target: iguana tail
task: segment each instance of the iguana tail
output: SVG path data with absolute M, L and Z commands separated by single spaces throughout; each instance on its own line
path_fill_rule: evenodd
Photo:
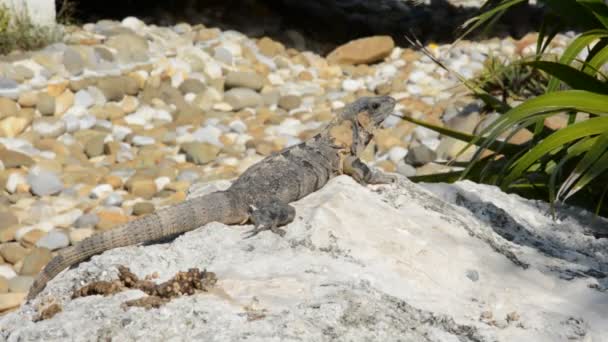
M 215 221 L 227 224 L 242 223 L 247 217 L 246 208 L 240 208 L 235 197 L 229 191 L 222 191 L 195 198 L 158 211 L 134 220 L 117 228 L 94 235 L 69 248 L 63 250 L 49 262 L 35 280 L 28 294 L 27 300 L 35 298 L 37 294 L 43 290 L 47 283 L 63 270 L 73 265 L 88 259 L 92 256 L 114 248 L 132 245 L 162 239 L 195 229 L 207 223 Z

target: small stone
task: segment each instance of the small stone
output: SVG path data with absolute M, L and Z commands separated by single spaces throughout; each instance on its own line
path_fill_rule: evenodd
M 30 69 L 29 68 L 22 65 L 17 65 L 13 68 L 11 77 L 20 82 L 23 82 L 32 78 L 35 76 L 34 72 Z
M 393 39 L 389 36 L 374 36 L 370 37 L 357 39 L 338 47 L 327 56 L 327 61 L 331 63 L 340 64 L 368 64 L 381 61 L 389 55 L 395 46 Z
M 301 100 L 299 96 L 291 95 L 281 96 L 278 102 L 278 106 L 288 111 L 299 107 L 301 104 Z
M 95 104 L 95 100 L 91 94 L 86 90 L 84 89 L 80 89 L 82 90 L 77 91 L 75 95 L 74 96 L 74 105 L 78 107 L 87 108 L 91 107 Z
M 69 73 L 75 76 L 82 74 L 84 67 L 84 62 L 81 55 L 75 50 L 71 48 L 64 49 L 63 58 L 63 63 Z
M 5 185 L 5 189 L 10 193 L 12 194 L 16 193 L 18 189 L 22 189 L 24 186 L 27 187 L 27 181 L 26 177 L 22 174 L 17 172 L 14 172 L 9 175 Z
M 10 168 L 29 167 L 34 164 L 34 160 L 26 154 L 19 152 L 6 149 L 0 149 L 0 160 L 3 164 L 5 168 L 9 169 Z
M 190 93 L 197 94 L 204 92 L 206 90 L 207 86 L 202 82 L 200 80 L 191 78 L 192 79 L 187 79 L 181 83 L 178 89 L 184 94 Z
M 8 279 L 2 276 L 0 276 L 0 293 L 6 293 L 10 290 L 9 289 Z
M 131 141 L 133 145 L 137 146 L 141 146 L 152 145 L 156 142 L 154 138 L 146 136 L 137 135 L 133 137 Z
M 34 246 L 37 242 L 39 240 L 48 233 L 46 232 L 38 229 L 34 229 L 26 233 L 20 238 L 20 242 L 27 246 Z
M 69 239 L 66 234 L 59 230 L 53 230 L 36 242 L 36 247 L 43 247 L 48 249 L 52 251 L 69 246 Z
M 13 241 L 15 240 L 16 232 L 20 229 L 20 225 L 15 225 L 2 229 L 0 229 L 0 242 L 4 243 L 5 242 Z
M 55 97 L 52 96 L 47 93 L 42 93 L 38 94 L 37 106 L 36 106 L 38 111 L 43 115 L 47 116 L 54 115 L 55 111 Z
M 146 39 L 134 34 L 123 33 L 125 34 L 120 34 L 109 37 L 105 45 L 109 47 L 117 50 L 116 57 L 119 62 L 123 63 L 144 62 L 148 60 L 148 43 Z
M 246 88 L 258 91 L 261 90 L 264 84 L 264 80 L 261 76 L 254 72 L 231 71 L 227 74 L 226 78 L 225 83 L 226 88 Z
M 5 77 L 1 77 L 0 75 L 0 89 L 14 89 L 18 88 L 19 84 L 15 81 L 11 79 Z
M 105 136 L 101 134 L 99 134 L 87 140 L 85 144 L 85 153 L 89 158 L 93 158 L 102 155 L 104 152 L 104 144 Z
M 133 215 L 138 216 L 139 216 L 151 213 L 155 211 L 155 207 L 152 203 L 148 202 L 137 202 L 133 207 Z
M 85 228 L 94 227 L 100 220 L 97 214 L 95 213 L 86 213 L 82 215 L 74 222 L 74 227 L 77 228 Z
M 27 293 L 34 281 L 34 277 L 30 276 L 17 276 L 12 278 L 8 281 L 8 283 L 9 291 L 15 293 Z
M 91 228 L 83 228 L 81 229 L 75 229 L 69 232 L 69 238 L 72 245 L 74 245 L 79 242 L 80 242 L 94 234 L 94 230 Z
M 108 76 L 110 77 L 105 77 L 99 80 L 97 84 L 97 88 L 103 93 L 107 101 L 118 101 L 122 100 L 125 95 L 127 91 L 127 86 L 126 82 L 125 77 L 113 76 Z
M 118 189 L 122 187 L 123 185 L 122 179 L 118 176 L 114 175 L 109 175 L 105 177 L 104 177 L 102 181 L 103 183 L 111 185 L 113 189 Z
M 261 53 L 269 57 L 273 57 L 284 52 L 285 52 L 285 48 L 282 44 L 271 39 L 267 37 L 263 37 L 256 43 Z
M 50 171 L 39 169 L 33 168 L 35 169 L 31 169 L 27 176 L 27 181 L 31 188 L 32 193 L 38 196 L 45 196 L 54 195 L 59 193 L 63 190 L 64 186 L 59 176 L 55 173 Z
M 2 312 L 13 309 L 19 307 L 26 298 L 27 292 L 22 292 L 20 293 L 4 293 L 0 294 L 0 312 Z
M 141 179 L 143 180 L 138 180 L 134 181 L 129 184 L 128 189 L 134 196 L 139 197 L 146 199 L 151 199 L 156 193 L 158 189 L 155 182 L 152 180 Z
M 109 230 L 123 224 L 129 222 L 129 218 L 125 215 L 121 213 L 112 211 L 101 211 L 97 213 L 100 220 L 96 225 L 96 229 L 104 231 Z
M 111 193 L 104 199 L 103 204 L 104 206 L 115 207 L 120 207 L 124 201 L 124 200 L 121 194 L 117 193 Z
M 7 278 L 5 279 L 10 279 L 16 276 L 17 276 L 12 266 L 7 264 L 0 264 L 0 277 Z
M 397 165 L 396 172 L 406 177 L 411 177 L 416 175 L 416 169 L 412 166 L 406 163 L 404 163 L 406 162 L 402 160 L 398 162 L 397 161 Z
M 7 117 L 15 116 L 19 113 L 19 109 L 15 101 L 5 97 L 0 97 L 0 119 Z
M 230 105 L 234 110 L 239 110 L 248 107 L 259 107 L 262 103 L 262 99 L 261 95 L 254 91 L 250 89 L 246 88 L 234 88 L 227 91 L 224 95 L 224 101 Z
M 54 114 L 55 116 L 59 116 L 63 115 L 66 111 L 72 107 L 74 103 L 74 95 L 69 89 L 65 89 L 67 90 L 65 91 L 55 99 L 55 110 Z
M 23 132 L 28 126 L 31 121 L 30 119 L 23 117 L 8 117 L 0 121 L 0 137 L 14 138 Z
M 478 271 L 474 270 L 467 270 L 466 273 L 466 277 L 472 281 L 475 282 L 479 280 L 479 275 Z
M 23 248 L 20 244 L 15 242 L 16 243 L 10 243 L 0 246 L 0 254 L 4 260 L 12 264 L 15 264 L 25 258 L 28 252 L 25 248 Z
M 51 250 L 38 247 L 33 249 L 31 253 L 26 256 L 23 261 L 23 265 L 20 271 L 20 275 L 37 275 L 52 258 Z
M 61 120 L 57 118 L 44 118 L 38 118 L 33 121 L 32 128 L 34 132 L 38 134 L 43 138 L 56 138 L 63 134 L 67 131 L 67 127 L 65 121 Z
M 35 91 L 26 91 L 19 94 L 18 102 L 21 107 L 35 107 L 38 102 L 38 93 Z
M 192 142 L 190 143 L 185 143 L 181 145 L 181 151 L 186 154 L 187 160 L 194 163 L 199 165 L 203 165 L 208 163 L 216 159 L 221 149 L 219 147 L 212 144 L 201 142 Z
M 407 163 L 416 167 L 432 162 L 436 159 L 436 153 L 425 145 L 417 145 L 419 146 L 410 147 L 407 155 L 405 159 Z
M 10 227 L 19 223 L 17 216 L 12 212 L 10 211 L 4 210 L 0 210 L 0 230 L 2 230 Z

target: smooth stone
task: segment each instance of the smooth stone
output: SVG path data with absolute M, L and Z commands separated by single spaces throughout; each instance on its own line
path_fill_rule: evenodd
M 88 108 L 95 104 L 95 100 L 91 94 L 86 90 L 84 89 L 80 89 L 82 90 L 77 91 L 75 95 L 74 96 L 74 105 L 79 107 Z
M 186 182 L 193 183 L 201 177 L 201 176 L 197 171 L 191 170 L 183 170 L 177 175 L 176 180 L 179 181 L 184 181 Z
M 12 212 L 7 210 L 0 210 L 0 230 L 2 230 L 17 224 L 19 223 L 18 217 Z
M 278 105 L 279 107 L 289 111 L 290 110 L 300 107 L 300 106 L 302 102 L 300 97 L 295 95 L 288 95 L 284 96 L 281 96 L 278 101 Z
M 67 110 L 71 108 L 74 102 L 74 94 L 68 89 L 65 91 L 55 99 L 55 110 L 54 115 L 57 116 L 62 116 Z
M 30 288 L 34 281 L 34 277 L 32 276 L 17 276 L 8 280 L 8 287 L 10 292 L 15 293 L 24 293 L 28 292 Z
M 0 97 L 0 119 L 7 117 L 15 116 L 19 113 L 19 109 L 16 102 L 15 101 L 5 97 Z
M 4 260 L 12 264 L 15 264 L 25 258 L 28 253 L 27 249 L 21 246 L 19 243 L 15 242 L 16 243 L 10 243 L 4 244 L 0 246 L 0 254 Z
M 156 194 L 158 190 L 156 184 L 153 180 L 142 179 L 134 181 L 129 184 L 128 189 L 134 196 L 139 197 L 146 199 L 150 199 Z
M 99 134 L 87 140 L 84 151 L 86 155 L 90 158 L 93 158 L 104 154 L 104 145 L 105 135 Z
M 226 88 L 245 88 L 252 89 L 257 91 L 261 90 L 264 84 L 264 78 L 258 74 L 254 72 L 232 71 L 226 75 L 225 84 Z
M 2 276 L 0 276 L 0 293 L 7 293 L 9 290 L 9 286 L 8 279 Z
M 124 33 L 109 37 L 104 45 L 117 50 L 116 58 L 119 62 L 123 63 L 144 62 L 148 60 L 148 41 L 144 38 L 134 34 Z
M 133 145 L 137 146 L 141 146 L 152 145 L 156 142 L 154 138 L 146 136 L 142 136 L 138 135 L 136 136 L 134 136 L 131 141 Z
M 35 169 L 31 169 L 27 176 L 27 180 L 31 188 L 32 193 L 38 196 L 46 196 L 58 194 L 62 191 L 64 187 L 63 183 L 60 178 L 56 173 L 49 171 L 33 168 Z
M 92 199 L 98 199 L 106 197 L 109 194 L 113 192 L 114 188 L 109 184 L 100 184 L 91 190 L 89 197 Z
M 50 249 L 37 247 L 33 249 L 31 253 L 24 258 L 22 267 L 20 271 L 20 275 L 31 275 L 33 276 L 38 274 L 48 262 L 52 259 L 52 255 Z
M 103 204 L 104 206 L 115 207 L 120 207 L 124 201 L 123 196 L 118 193 L 112 192 L 103 200 Z
M 416 175 L 416 169 L 412 166 L 406 163 L 402 160 L 398 162 L 397 163 L 396 172 L 406 177 L 411 177 Z
M 14 270 L 11 265 L 5 264 L 0 264 L 0 276 L 6 278 L 6 279 L 10 279 L 18 275 L 16 273 Z
M 139 216 L 151 213 L 155 211 L 155 205 L 149 202 L 137 202 L 133 207 L 133 215 L 138 216 Z
M 381 61 L 389 55 L 395 46 L 393 39 L 389 36 L 374 36 L 354 40 L 338 47 L 328 54 L 327 59 L 328 62 L 338 64 L 368 64 Z
M 102 92 L 105 97 L 107 101 L 121 101 L 127 92 L 126 81 L 124 77 L 114 76 L 109 77 L 105 77 L 99 80 L 97 84 L 97 88 Z
M 27 117 L 8 117 L 1 121 L 0 122 L 0 136 L 2 137 L 13 138 L 17 136 L 23 132 L 29 125 L 31 121 L 31 119 Z
M 6 311 L 12 309 L 19 307 L 26 298 L 27 292 L 17 292 L 15 293 L 4 293 L 0 294 L 0 312 Z
M 43 115 L 47 116 L 54 115 L 55 111 L 56 103 L 56 99 L 52 96 L 47 93 L 41 93 L 39 94 L 38 95 L 38 101 L 36 106 L 38 111 Z
M 69 73 L 75 76 L 82 74 L 84 67 L 84 62 L 81 55 L 75 50 L 71 48 L 67 48 L 63 54 L 63 63 Z
M 119 212 L 107 211 L 101 211 L 97 213 L 100 219 L 96 226 L 96 230 L 106 231 L 114 228 L 125 223 L 129 222 L 129 217 Z
M 69 246 L 69 239 L 67 235 L 61 231 L 57 230 L 53 230 L 36 242 L 36 246 L 39 247 L 46 248 L 52 251 Z
M 29 167 L 34 164 L 34 160 L 29 156 L 23 153 L 16 151 L 5 149 L 0 149 L 0 160 L 3 164 L 6 169 L 10 168 Z
M 19 84 L 15 81 L 9 78 L 3 77 L 0 76 L 0 89 L 5 90 L 18 88 Z
M 38 102 L 38 93 L 35 91 L 25 91 L 20 94 L 18 98 L 18 102 L 21 107 L 35 107 Z
M 224 93 L 224 101 L 230 105 L 234 110 L 239 110 L 248 107 L 257 107 L 263 104 L 261 95 L 253 90 L 246 88 L 233 88 Z
M 71 244 L 73 245 L 84 240 L 85 239 L 93 235 L 95 231 L 91 228 L 82 228 L 80 229 L 75 229 L 71 231 L 70 230 L 69 236 Z
M 193 93 L 194 94 L 199 94 L 203 92 L 207 89 L 207 87 L 204 83 L 197 79 L 190 78 L 185 80 L 180 84 L 178 88 L 182 93 L 183 94 Z
M 405 162 L 411 165 L 416 167 L 421 166 L 434 161 L 437 156 L 435 152 L 425 145 L 417 145 L 419 146 L 410 147 L 407 155 L 405 158 Z
M 77 228 L 84 228 L 93 227 L 98 223 L 100 219 L 96 213 L 86 213 L 78 217 L 78 218 L 74 223 L 74 227 Z
M 56 138 L 65 133 L 67 129 L 67 127 L 64 121 L 57 118 L 50 117 L 48 118 L 38 118 L 33 121 L 32 127 L 33 131 L 39 135 L 44 138 Z
M 203 165 L 208 163 L 216 159 L 221 149 L 219 147 L 209 143 L 203 142 L 192 142 L 190 143 L 185 143 L 181 145 L 181 151 L 185 153 L 188 161 L 192 162 L 199 165 Z

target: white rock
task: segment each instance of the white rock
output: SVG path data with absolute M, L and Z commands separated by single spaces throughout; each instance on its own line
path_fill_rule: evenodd
M 343 81 L 342 82 L 342 89 L 345 91 L 350 92 L 354 92 L 364 87 L 364 82 L 361 80 L 347 79 Z
M 110 193 L 114 191 L 113 187 L 109 184 L 100 184 L 91 190 L 89 196 L 94 199 L 99 199 L 104 198 Z
M 9 176 L 6 182 L 5 188 L 10 194 L 15 193 L 18 186 L 23 184 L 27 184 L 27 182 L 26 178 L 23 174 L 16 172 L 12 172 Z
M 151 137 L 145 136 L 137 135 L 133 137 L 132 140 L 133 145 L 138 146 L 140 146 L 151 145 L 155 143 L 155 139 Z
M 219 146 L 223 146 L 219 139 L 220 135 L 222 134 L 222 130 L 214 126 L 208 125 L 198 129 L 192 133 L 194 140 L 201 142 L 207 142 L 214 145 Z
M 145 23 L 139 19 L 135 17 L 127 17 L 122 20 L 121 25 L 131 29 L 132 30 L 136 32 L 139 32 L 146 27 Z
M 407 149 L 399 146 L 395 146 L 389 150 L 389 159 L 395 163 L 397 163 L 402 160 L 407 155 L 408 151 Z
M 8 264 L 0 264 L 0 276 L 6 278 L 6 279 L 10 279 L 17 276 L 17 275 L 13 268 Z
M 155 179 L 155 183 L 157 188 L 157 191 L 160 191 L 165 188 L 164 187 L 170 183 L 171 183 L 171 179 L 169 177 L 163 176 L 164 177 L 159 177 Z
M 245 241 L 241 232 L 249 226 L 229 228 L 222 224 L 212 223 L 183 235 L 168 243 L 128 247 L 110 250 L 56 276 L 43 293 L 62 300 L 64 311 L 51 320 L 32 322 L 32 307 L 27 305 L 0 318 L 5 334 L 15 340 L 41 340 L 49 331 L 60 330 L 66 339 L 89 340 L 109 335 L 118 340 L 187 340 L 194 336 L 221 336 L 220 340 L 234 340 L 247 335 L 253 340 L 280 340 L 287 335 L 300 336 L 305 341 L 323 340 L 328 330 L 338 332 L 341 340 L 422 341 L 562 341 L 573 335 L 579 340 L 600 341 L 608 334 L 608 318 L 605 314 L 606 294 L 590 285 L 606 288 L 601 276 L 567 277 L 583 270 L 606 268 L 608 241 L 588 235 L 594 215 L 572 207 L 557 207 L 559 221 L 551 220 L 549 205 L 500 192 L 497 188 L 466 182 L 420 186 L 400 177 L 397 185 L 362 187 L 346 175 L 333 179 L 322 189 L 293 204 L 299 217 L 287 227 L 285 238 L 266 231 Z M 98 296 L 70 299 L 75 284 L 89 283 L 91 279 L 116 280 L 116 265 L 128 265 L 140 278 L 158 271 L 160 283 L 192 265 L 203 265 L 218 275 L 220 287 L 228 296 L 201 294 L 181 297 L 157 310 L 122 310 L 121 303 L 143 296 L 140 291 L 126 291 L 107 297 Z M 193 187 L 190 198 L 225 188 L 230 183 L 225 181 L 210 185 Z M 265 313 L 265 317 L 244 324 L 242 304 L 250 310 Z M 484 322 L 482 316 L 490 312 L 496 324 Z M 511 313 L 518 315 L 519 320 L 508 322 L 504 319 Z M 193 308 L 205 308 L 203 321 Z M 128 319 L 129 325 L 111 324 L 120 319 Z M 604 218 L 597 225 L 608 225 Z M 575 218 L 566 212 L 576 212 Z
M 77 92 L 76 93 L 74 97 L 74 106 L 77 106 L 87 108 L 91 107 L 95 102 L 95 100 L 91 94 L 89 94 L 86 90 L 82 89 Z
M 67 235 L 61 231 L 53 230 L 36 242 L 36 246 L 46 248 L 51 250 L 55 250 L 69 246 L 69 239 Z
M 230 123 L 229 126 L 232 130 L 238 133 L 242 133 L 246 132 L 247 128 L 247 126 L 243 121 L 239 119 L 240 120 L 235 120 Z

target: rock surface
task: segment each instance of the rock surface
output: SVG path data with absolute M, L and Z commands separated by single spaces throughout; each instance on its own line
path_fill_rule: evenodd
M 35 301 L 0 319 L 0 337 L 8 341 L 34 340 L 57 341 L 65 339 L 86 340 L 108 337 L 119 340 L 141 340 L 152 341 L 198 339 L 221 341 L 243 339 L 301 341 L 348 340 L 415 341 L 601 341 L 608 333 L 607 305 L 608 239 L 595 239 L 589 230 L 608 224 L 588 213 L 569 207 L 559 207 L 556 221 L 551 220 L 547 205 L 500 192 L 497 188 L 464 182 L 448 185 L 416 185 L 402 178 L 396 185 L 363 187 L 344 175 L 332 180 L 326 187 L 296 203 L 297 217 L 287 228 L 284 239 L 267 231 L 249 239 L 243 239 L 243 233 L 252 226 L 229 227 L 214 223 L 165 243 L 111 250 L 59 275 Z M 193 266 L 216 272 L 219 281 L 216 290 L 175 299 L 159 309 L 120 308 L 124 301 L 141 297 L 143 292 L 131 290 L 106 297 L 98 296 L 69 299 L 73 290 L 91 281 L 115 279 L 117 265 L 126 265 L 140 277 L 157 272 L 161 282 Z M 46 296 L 62 302 L 63 310 L 52 318 L 34 323 L 36 304 Z M 212 186 L 196 186 L 191 189 L 192 197 L 228 185 L 223 181 Z

